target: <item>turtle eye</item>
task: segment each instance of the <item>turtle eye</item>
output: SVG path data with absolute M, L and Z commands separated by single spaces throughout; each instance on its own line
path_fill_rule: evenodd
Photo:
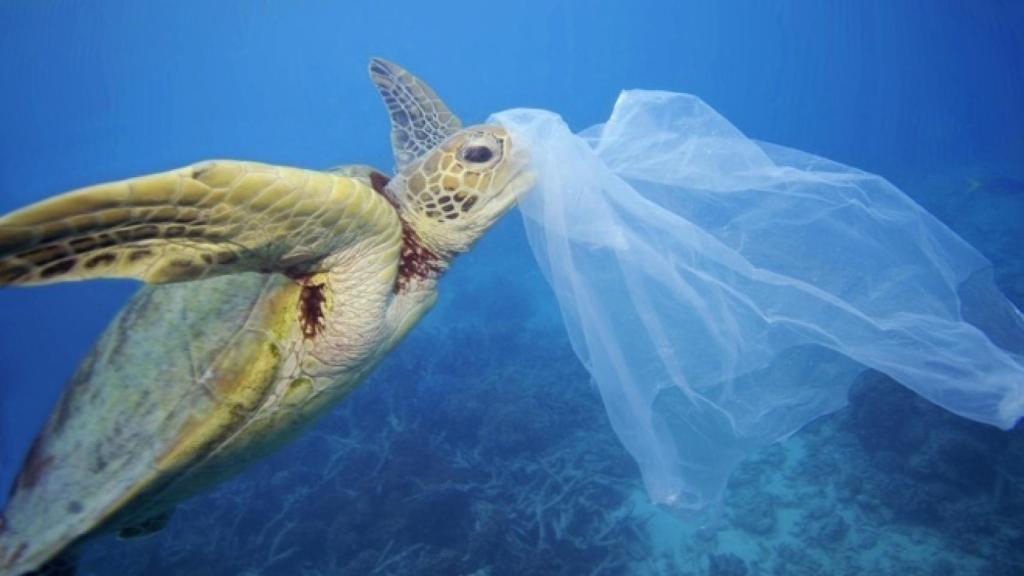
M 494 155 L 492 150 L 486 146 L 480 146 L 479 145 L 465 148 L 462 153 L 463 160 L 472 163 L 484 163 L 490 160 Z

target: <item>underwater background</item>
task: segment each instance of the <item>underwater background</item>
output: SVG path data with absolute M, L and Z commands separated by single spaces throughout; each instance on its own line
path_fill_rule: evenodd
M 577 130 L 605 119 L 620 89 L 647 88 L 695 93 L 751 137 L 792 147 L 883 175 L 992 259 L 1000 288 L 1022 309 L 1024 301 L 1024 3 L 1010 1 L 706 2 L 246 2 L 14 1 L 0 2 L 0 213 L 75 187 L 176 167 L 207 158 L 238 158 L 314 168 L 353 163 L 392 167 L 386 115 L 365 71 L 370 55 L 392 59 L 429 83 L 468 125 L 504 108 L 527 106 L 556 110 Z M 530 253 L 518 214 L 512 212 L 446 275 L 438 305 L 358 391 L 293 445 L 226 484 L 181 506 L 164 532 L 135 541 L 98 540 L 84 550 L 81 575 L 357 575 L 380 574 L 500 575 L 665 574 L 753 575 L 888 574 L 935 576 L 1024 574 L 1024 430 L 1004 432 L 950 415 L 877 373 L 866 373 L 850 393 L 849 406 L 748 460 L 731 479 L 720 522 L 700 528 L 649 505 L 636 467 L 611 430 L 598 395 L 569 345 L 556 304 Z M 77 363 L 137 285 L 124 280 L 0 290 L 0 492 L 5 493 L 29 444 Z

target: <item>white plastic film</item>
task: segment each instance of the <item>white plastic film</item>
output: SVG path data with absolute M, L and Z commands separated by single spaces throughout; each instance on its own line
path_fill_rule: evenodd
M 556 295 L 575 351 L 595 379 L 616 433 L 640 466 L 649 495 L 656 501 L 682 512 L 699 511 L 718 501 L 736 463 L 756 449 L 792 433 L 812 419 L 844 407 L 850 383 L 866 367 L 881 371 L 940 406 L 971 419 L 1010 429 L 1024 413 L 1024 316 L 995 288 L 988 260 L 885 179 L 802 152 L 752 141 L 695 96 L 663 92 L 623 91 L 608 122 L 574 135 L 556 114 L 537 110 L 509 110 L 491 117 L 531 150 L 538 186 L 519 203 L 533 251 Z

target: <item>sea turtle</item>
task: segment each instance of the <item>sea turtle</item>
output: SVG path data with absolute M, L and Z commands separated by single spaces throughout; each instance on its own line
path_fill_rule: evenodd
M 361 165 L 318 171 L 238 161 L 208 161 L 172 171 L 81 189 L 43 201 L 0 218 L 0 285 L 30 285 L 108 277 L 130 277 L 148 282 L 118 315 L 77 370 L 24 461 L 0 523 L 0 575 L 72 574 L 76 546 L 93 533 L 116 532 L 123 537 L 146 535 L 162 528 L 177 503 L 223 480 L 295 437 L 305 426 L 352 391 L 436 301 L 437 282 L 454 256 L 467 250 L 532 185 L 527 156 L 501 127 L 486 125 L 465 128 L 427 85 L 393 63 L 373 58 L 368 69 L 390 113 L 396 177 Z

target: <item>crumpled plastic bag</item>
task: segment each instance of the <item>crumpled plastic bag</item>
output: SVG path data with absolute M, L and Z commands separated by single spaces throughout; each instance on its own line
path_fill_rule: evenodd
M 749 139 L 694 95 L 652 91 L 623 91 L 608 122 L 575 135 L 554 112 L 513 109 L 491 117 L 530 148 L 538 186 L 519 203 L 532 249 L 556 295 L 575 351 L 595 380 L 616 433 L 638 463 L 650 498 L 681 513 L 702 511 L 719 502 L 732 469 L 750 452 L 791 434 L 815 418 L 844 407 L 851 382 L 867 368 L 881 371 L 933 402 L 964 417 L 1009 429 L 1024 415 L 1024 318 L 995 286 L 988 260 L 885 179 L 802 152 Z

